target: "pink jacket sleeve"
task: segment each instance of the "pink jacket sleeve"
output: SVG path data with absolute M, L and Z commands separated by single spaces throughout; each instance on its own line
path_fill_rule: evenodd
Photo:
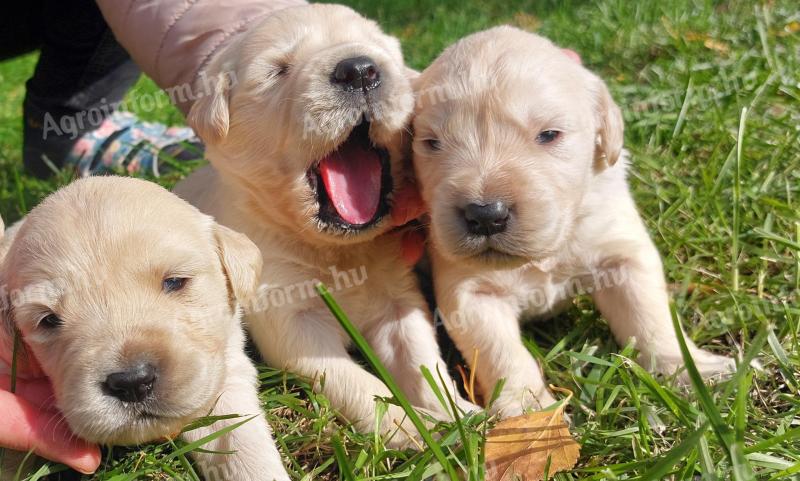
M 213 54 L 244 29 L 275 11 L 286 7 L 305 4 L 305 0 L 96 0 L 99 7 L 117 39 L 143 71 L 165 90 L 183 112 L 187 113 L 192 103 L 191 89 L 195 87 L 195 79 Z

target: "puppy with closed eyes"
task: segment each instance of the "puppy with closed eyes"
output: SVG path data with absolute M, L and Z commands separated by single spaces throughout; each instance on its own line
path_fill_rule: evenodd
M 507 380 L 493 410 L 507 416 L 554 403 L 537 363 L 521 341 L 519 320 L 547 316 L 581 291 L 591 294 L 619 344 L 634 339 L 643 363 L 658 372 L 673 373 L 684 364 L 673 327 L 661 261 L 627 188 L 622 116 L 601 80 L 544 38 L 509 27 L 499 27 L 467 37 L 447 49 L 414 83 L 418 98 L 414 121 L 414 163 L 422 194 L 431 211 L 430 237 L 436 297 L 448 331 L 467 360 L 477 349 L 481 362 L 474 368 L 487 400 L 500 378 Z M 688 342 L 695 361 L 705 377 L 731 371 L 733 360 L 703 350 Z
M 410 267 L 402 261 L 400 239 L 390 234 L 392 201 L 404 178 L 404 164 L 410 140 L 407 128 L 414 101 L 398 40 L 384 34 L 376 24 L 344 6 L 316 4 L 280 10 L 243 34 L 213 58 L 206 76 L 222 80 L 214 94 L 197 99 L 187 119 L 206 143 L 211 166 L 196 173 L 175 188 L 177 193 L 223 224 L 248 235 L 257 244 L 270 268 L 261 278 L 264 285 L 260 305 L 246 316 L 247 326 L 267 363 L 317 380 L 316 386 L 340 413 L 363 432 L 375 429 L 375 397 L 390 397 L 390 392 L 378 378 L 364 370 L 348 353 L 349 339 L 316 294 L 313 286 L 320 281 L 332 287 L 340 304 L 370 343 L 414 405 L 441 416 L 447 413 L 419 370 L 421 365 L 448 376 L 439 352 L 429 312 Z M 399 406 L 389 405 L 381 430 L 393 431 L 400 422 L 413 432 Z M 393 446 L 408 442 L 403 435 L 392 437 Z M 459 399 L 464 408 L 474 407 Z
M 52 383 L 56 404 L 74 434 L 92 443 L 124 445 L 137 444 L 175 435 L 189 422 L 202 416 L 236 414 L 253 419 L 202 447 L 210 452 L 193 454 L 204 479 L 289 481 L 259 404 L 256 370 L 245 353 L 240 303 L 255 290 L 262 263 L 258 250 L 246 237 L 220 225 L 156 184 L 122 177 L 95 177 L 75 182 L 48 197 L 21 222 L 10 229 L 0 251 L 7 251 L 0 270 L 0 282 L 6 293 L 0 314 L 0 342 L 11 344 L 15 328 Z M 180 434 L 187 442 L 195 441 L 244 419 L 227 420 Z

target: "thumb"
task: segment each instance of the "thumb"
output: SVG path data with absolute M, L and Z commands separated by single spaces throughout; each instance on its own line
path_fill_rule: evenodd
M 37 379 L 17 379 L 16 384 L 15 395 L 26 400 L 41 409 L 56 409 L 53 407 L 54 401 L 54 396 L 51 384 L 47 378 L 41 378 Z M 10 391 L 11 381 L 10 376 L 0 374 L 0 392 L 6 391 Z
M 62 415 L 55 411 L 44 411 L 25 400 L 5 391 L 0 391 L 0 412 L 5 413 L 0 419 L 0 446 L 20 451 L 32 451 L 36 454 L 49 460 L 65 464 L 81 473 L 88 474 L 92 473 L 98 468 L 101 459 L 99 448 L 76 437 L 70 430 Z
M 395 194 L 393 204 L 392 217 L 393 225 L 397 226 L 401 226 L 423 215 L 427 210 L 415 184 L 407 181 Z
M 421 259 L 425 251 L 425 233 L 419 230 L 410 230 L 401 234 L 401 255 L 406 265 L 413 266 Z

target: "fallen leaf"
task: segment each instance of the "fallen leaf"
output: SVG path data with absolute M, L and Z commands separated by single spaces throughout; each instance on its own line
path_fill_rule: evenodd
M 486 481 L 542 481 L 546 471 L 549 477 L 555 473 L 572 469 L 577 462 L 581 446 L 574 440 L 564 419 L 565 402 L 553 411 L 540 411 L 504 420 L 499 423 L 488 433 L 485 448 L 486 470 Z
M 709 37 L 705 34 L 692 31 L 689 31 L 685 32 L 684 37 L 687 41 L 703 41 L 707 39 Z
M 533 32 L 538 30 L 541 26 L 541 20 L 535 16 L 525 12 L 518 12 L 514 15 L 512 23 L 516 26 L 524 30 Z
M 730 51 L 730 46 L 726 43 L 715 39 L 704 33 L 700 33 L 692 31 L 688 31 L 683 34 L 684 39 L 689 42 L 702 42 L 707 49 L 713 50 L 719 53 L 726 54 Z
M 784 37 L 788 35 L 792 35 L 800 31 L 800 22 L 796 21 L 793 21 L 786 25 L 784 29 L 778 32 L 778 36 Z
M 704 46 L 709 49 L 713 50 L 720 53 L 727 54 L 730 49 L 729 45 L 725 43 L 711 38 L 707 38 L 704 42 Z

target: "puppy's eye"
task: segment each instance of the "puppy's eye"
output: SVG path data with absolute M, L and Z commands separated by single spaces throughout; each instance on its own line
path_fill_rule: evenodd
M 272 76 L 279 77 L 286 75 L 289 71 L 291 66 L 288 61 L 280 61 L 275 64 L 275 66 L 271 74 Z
M 442 147 L 441 144 L 440 140 L 435 138 L 425 138 L 427 139 L 423 139 L 423 142 L 427 149 L 428 149 L 435 152 L 440 151 Z
M 38 326 L 47 329 L 55 329 L 63 325 L 63 321 L 54 313 L 50 313 L 42 318 L 39 322 Z
M 551 143 L 559 138 L 562 132 L 555 130 L 544 130 L 538 134 L 537 139 L 536 137 L 536 142 L 543 145 Z
M 164 292 L 170 293 L 182 290 L 186 285 L 188 281 L 188 278 L 175 277 L 171 277 L 163 280 L 162 285 Z

